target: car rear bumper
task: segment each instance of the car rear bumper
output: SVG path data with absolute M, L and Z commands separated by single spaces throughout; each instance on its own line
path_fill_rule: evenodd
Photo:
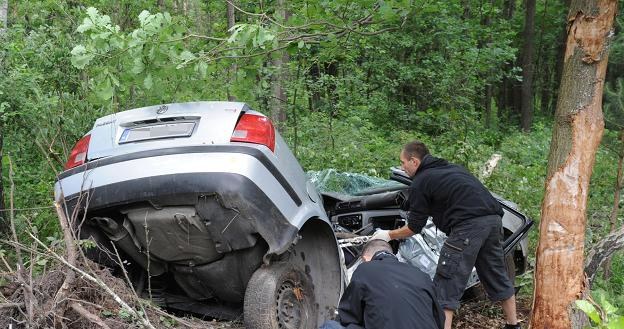
M 302 204 L 301 197 L 262 151 L 254 148 L 239 146 L 192 146 L 140 152 L 93 161 L 62 173 L 55 185 L 55 200 L 64 205 L 69 215 L 82 216 L 86 212 L 91 214 L 104 213 L 113 209 L 124 209 L 138 205 L 149 205 L 155 209 L 181 205 L 194 206 L 202 220 L 209 220 L 211 225 L 206 225 L 218 253 L 223 253 L 250 247 L 255 240 L 254 236 L 260 235 L 270 245 L 267 255 L 283 253 L 295 239 L 298 228 L 289 221 L 303 213 L 298 209 Z

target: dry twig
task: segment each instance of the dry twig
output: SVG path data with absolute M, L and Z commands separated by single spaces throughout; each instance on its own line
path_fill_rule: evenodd
M 100 318 L 96 315 L 90 312 L 86 309 L 80 304 L 76 302 L 71 302 L 70 307 L 76 312 L 86 319 L 102 328 L 106 329 L 110 329 L 110 327 Z

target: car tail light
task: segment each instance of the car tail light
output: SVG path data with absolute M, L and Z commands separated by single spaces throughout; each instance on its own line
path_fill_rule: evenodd
M 245 142 L 265 145 L 273 152 L 275 148 L 275 131 L 271 122 L 267 117 L 251 114 L 244 114 L 238 122 L 231 136 L 231 142 Z
M 86 158 L 89 144 L 90 140 L 90 134 L 81 138 L 76 144 L 70 153 L 69 157 L 65 165 L 64 169 L 67 170 L 83 164 L 85 163 Z

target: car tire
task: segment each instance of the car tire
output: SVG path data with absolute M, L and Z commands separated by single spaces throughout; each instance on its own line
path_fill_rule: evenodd
M 249 280 L 245 295 L 243 312 L 245 327 L 249 329 L 311 329 L 317 327 L 317 311 L 313 287 L 311 280 L 306 274 L 291 264 L 285 263 L 277 263 L 257 269 Z

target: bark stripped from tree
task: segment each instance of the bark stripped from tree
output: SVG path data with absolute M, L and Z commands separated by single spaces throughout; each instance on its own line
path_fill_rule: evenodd
M 608 41 L 612 33 L 614 17 L 617 12 L 617 0 L 596 0 L 586 1 L 574 0 L 571 5 L 568 17 L 568 33 L 563 72 L 549 157 L 545 196 L 543 201 L 537 257 L 531 324 L 531 328 L 571 328 L 570 316 L 572 304 L 583 290 L 583 251 L 585 232 L 588 188 L 596 153 L 604 128 L 602 109 L 602 93 L 608 58 Z

